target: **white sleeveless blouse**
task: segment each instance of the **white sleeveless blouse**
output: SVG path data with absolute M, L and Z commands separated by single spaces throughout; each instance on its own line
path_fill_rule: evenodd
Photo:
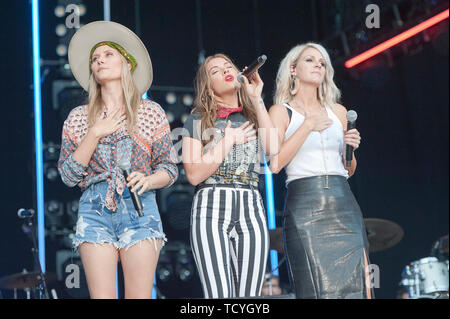
M 320 132 L 316 131 L 311 132 L 300 149 L 286 167 L 286 172 L 287 176 L 286 185 L 292 181 L 301 178 L 325 175 L 340 175 L 349 178 L 348 173 L 344 166 L 343 162 L 344 136 L 342 123 L 330 108 L 326 107 L 328 117 L 334 122 L 330 127 Z M 286 103 L 282 104 L 292 111 L 292 117 L 284 138 L 285 142 L 299 128 L 306 118 Z

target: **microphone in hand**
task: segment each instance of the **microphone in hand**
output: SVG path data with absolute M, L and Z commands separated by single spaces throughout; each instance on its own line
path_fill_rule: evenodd
M 357 113 L 353 110 L 349 110 L 351 111 L 348 111 L 346 116 L 347 120 L 347 131 L 348 131 L 355 128 L 356 126 Z M 346 146 L 345 161 L 345 167 L 349 167 L 351 166 L 351 162 L 353 158 L 353 153 L 354 149 L 353 146 L 351 146 L 347 144 Z
M 133 191 L 129 190 L 130 194 L 134 207 L 136 210 L 139 216 L 140 217 L 144 216 L 143 210 L 143 206 L 139 196 L 136 191 L 132 192 Z M 123 159 L 119 162 L 118 166 L 122 171 L 124 175 L 126 182 L 128 178 L 128 176 L 132 173 L 131 170 L 131 164 L 129 160 Z
M 259 57 L 249 65 L 245 71 L 238 73 L 237 77 L 238 81 L 242 83 L 244 82 L 242 76 L 243 75 L 247 77 L 251 74 L 255 72 L 266 62 L 267 58 L 267 56 L 266 55 L 262 55 Z

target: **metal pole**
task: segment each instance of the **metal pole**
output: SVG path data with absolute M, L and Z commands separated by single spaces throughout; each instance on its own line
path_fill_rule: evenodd
M 103 1 L 104 13 L 104 20 L 107 21 L 111 21 L 110 3 L 110 0 L 105 0 Z

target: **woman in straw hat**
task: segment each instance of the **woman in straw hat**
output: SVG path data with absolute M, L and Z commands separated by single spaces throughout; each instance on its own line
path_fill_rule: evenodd
M 362 214 L 359 206 L 346 180 L 355 173 L 356 161 L 354 157 L 349 167 L 344 167 L 344 144 L 351 145 L 355 150 L 359 147 L 361 139 L 359 132 L 355 129 L 347 130 L 346 111 L 345 107 L 339 104 L 340 92 L 333 81 L 334 71 L 328 54 L 323 46 L 315 43 L 308 43 L 293 47 L 280 64 L 276 81 L 275 104 L 269 111 L 272 121 L 278 129 L 279 137 L 282 142 L 280 153 L 271 160 L 271 169 L 276 173 L 286 166 L 288 193 L 284 218 L 285 249 L 290 268 L 290 274 L 297 298 L 370 298 L 372 294 L 367 279 L 368 261 L 368 243 Z
M 116 268 L 120 257 L 124 275 L 126 298 L 150 298 L 154 275 L 160 250 L 166 240 L 155 199 L 155 189 L 168 187 L 176 180 L 178 173 L 170 135 L 170 128 L 163 109 L 155 102 L 141 99 L 142 94 L 149 89 L 153 77 L 150 57 L 142 41 L 128 28 L 114 22 L 98 21 L 83 26 L 74 34 L 69 46 L 69 62 L 75 78 L 89 94 L 88 104 L 74 108 L 64 123 L 63 129 L 59 169 L 63 182 L 70 187 L 77 185 L 83 190 L 79 203 L 78 219 L 73 246 L 79 249 L 87 279 L 90 294 L 92 298 L 116 298 Z M 139 216 L 132 203 L 129 191 L 139 193 L 143 206 L 143 217 Z M 131 166 L 131 173 L 126 181 L 121 166 Z

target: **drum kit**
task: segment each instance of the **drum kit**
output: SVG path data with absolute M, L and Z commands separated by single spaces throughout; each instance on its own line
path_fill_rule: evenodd
M 449 245 L 449 236 L 447 235 L 438 239 L 433 245 L 429 256 L 412 262 L 405 267 L 401 275 L 402 279 L 399 285 L 402 289 L 406 291 L 407 299 L 449 299 L 449 263 L 448 259 Z M 399 243 L 404 236 L 404 232 L 401 226 L 391 221 L 373 218 L 364 219 L 367 233 L 367 238 L 369 242 L 369 253 L 382 251 L 392 247 Z M 282 228 L 277 228 L 269 231 L 270 239 L 270 249 L 275 250 L 281 254 L 284 254 L 283 239 Z
M 405 289 L 410 299 L 449 299 L 449 276 L 448 245 L 449 236 L 447 235 L 438 239 L 434 244 L 431 250 L 430 256 L 412 262 L 403 269 L 400 285 L 404 289 Z

